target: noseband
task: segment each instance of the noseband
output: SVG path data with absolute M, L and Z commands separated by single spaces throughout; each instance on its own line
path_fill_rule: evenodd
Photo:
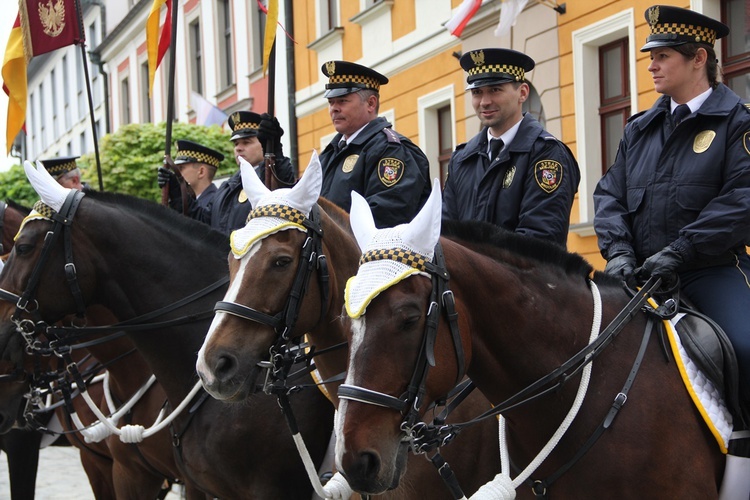
M 404 417 L 400 428 L 408 433 L 413 426 L 421 421 L 419 413 L 426 390 L 426 381 L 429 369 L 435 365 L 434 347 L 436 340 L 441 313 L 444 313 L 449 326 L 457 361 L 457 385 L 465 375 L 464 353 L 457 321 L 458 317 L 453 292 L 448 288 L 449 274 L 446 267 L 442 246 L 438 243 L 435 248 L 433 262 L 425 262 L 423 270 L 431 275 L 432 288 L 429 307 L 426 315 L 425 330 L 415 368 L 406 392 L 398 398 L 390 395 L 358 386 L 343 384 L 339 387 L 338 394 L 339 398 L 385 407 L 401 412 Z M 408 261 L 408 265 L 415 265 Z
M 300 223 L 307 231 L 307 236 L 303 244 L 295 277 L 284 308 L 273 316 L 236 302 L 220 301 L 215 304 L 214 311 L 228 313 L 244 319 L 272 327 L 277 335 L 276 341 L 270 349 L 270 364 L 263 363 L 262 367 L 270 369 L 263 390 L 268 393 L 275 392 L 272 386 L 281 381 L 281 388 L 283 388 L 291 367 L 305 357 L 299 349 L 288 343 L 298 344 L 299 337 L 295 338 L 292 333 L 298 319 L 303 297 L 306 293 L 310 278 L 314 270 L 318 269 L 318 281 L 321 293 L 321 304 L 320 319 L 324 317 L 328 302 L 329 286 L 329 276 L 326 258 L 322 251 L 322 242 L 323 230 L 320 223 L 319 206 L 314 204 L 308 217 L 304 217 L 299 211 L 285 207 L 277 212 L 276 216 L 292 222 Z

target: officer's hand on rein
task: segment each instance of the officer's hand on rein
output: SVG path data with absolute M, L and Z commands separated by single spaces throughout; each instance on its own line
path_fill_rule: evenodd
M 677 280 L 677 275 L 676 270 L 684 261 L 682 255 L 676 250 L 669 245 L 657 253 L 646 259 L 641 267 L 635 270 L 636 277 L 644 281 L 653 276 L 658 276 L 662 278 L 663 286 L 668 288 L 675 284 Z

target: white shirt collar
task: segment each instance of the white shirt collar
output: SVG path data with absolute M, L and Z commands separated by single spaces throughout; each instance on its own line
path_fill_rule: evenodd
M 357 136 L 369 123 L 369 122 L 352 134 L 347 138 L 342 135 L 342 139 L 346 140 L 347 145 L 353 141 Z
M 492 139 L 501 139 L 504 145 L 501 151 L 506 149 L 514 139 L 517 133 L 524 116 L 514 125 L 499 137 L 493 137 L 488 127 L 487 131 L 488 149 L 489 154 L 489 144 Z
M 686 103 L 690 109 L 691 113 L 699 109 L 702 105 L 708 98 L 711 94 L 713 90 L 710 86 L 709 89 L 695 97 Z M 678 105 L 672 98 L 670 111 L 673 112 Z

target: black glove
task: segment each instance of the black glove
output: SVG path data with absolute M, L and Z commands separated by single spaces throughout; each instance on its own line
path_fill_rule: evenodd
M 621 254 L 615 256 L 608 261 L 603 272 L 621 278 L 627 281 L 634 273 L 636 263 L 636 259 L 633 253 L 629 252 Z
M 635 270 L 636 276 L 640 279 L 646 280 L 649 276 L 660 276 L 666 287 L 675 284 L 677 276 L 676 271 L 679 266 L 685 261 L 682 256 L 675 248 L 668 246 L 657 253 L 646 259 L 641 267 Z
M 158 187 L 162 188 L 168 184 L 173 185 L 177 185 L 176 178 L 175 174 L 169 169 L 163 166 L 158 167 L 157 179 Z
M 266 113 L 262 113 L 258 133 L 258 138 L 264 146 L 268 140 L 273 139 L 276 143 L 283 136 L 284 132 L 279 123 L 278 119 Z

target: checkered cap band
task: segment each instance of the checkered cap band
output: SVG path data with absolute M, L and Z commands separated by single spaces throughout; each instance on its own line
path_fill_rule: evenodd
M 351 86 L 353 84 L 378 91 L 379 91 L 380 84 L 377 79 L 369 76 L 359 75 L 349 75 L 343 74 L 341 75 L 333 75 L 329 77 L 329 83 L 325 88 L 335 88 Z
M 693 39 L 697 42 L 707 43 L 711 45 L 715 43 L 717 32 L 711 29 L 693 25 L 681 23 L 659 23 L 661 24 L 656 24 L 651 27 L 651 35 L 668 34 L 675 34 Z
M 37 201 L 33 206 L 33 210 L 43 217 L 48 219 L 52 219 L 52 217 L 56 212 L 56 211 L 41 201 Z
M 210 165 L 217 168 L 219 167 L 219 159 L 211 155 L 205 153 L 186 150 L 184 151 L 179 151 L 176 159 L 180 160 L 184 159 L 193 160 Z
M 247 221 L 257 217 L 277 217 L 296 224 L 302 224 L 307 218 L 304 213 L 292 207 L 285 205 L 265 205 L 253 209 L 248 216 Z
M 525 72 L 523 68 L 518 66 L 503 64 L 494 64 L 490 65 L 477 66 L 469 69 L 467 73 L 469 77 L 481 74 L 505 74 L 510 75 L 515 78 L 516 81 L 520 81 L 524 80 Z
M 73 159 L 72 161 L 66 162 L 46 169 L 51 175 L 55 175 L 64 173 L 71 170 L 73 170 L 78 167 L 76 163 Z
M 248 129 L 259 130 L 260 125 L 259 123 L 249 122 L 240 122 L 234 124 L 234 131 L 243 130 Z
M 420 271 L 427 272 L 426 263 L 428 259 L 422 255 L 408 250 L 396 248 L 384 249 L 371 250 L 362 255 L 359 264 L 360 266 L 368 262 L 372 262 L 382 260 L 390 260 L 402 263 Z

